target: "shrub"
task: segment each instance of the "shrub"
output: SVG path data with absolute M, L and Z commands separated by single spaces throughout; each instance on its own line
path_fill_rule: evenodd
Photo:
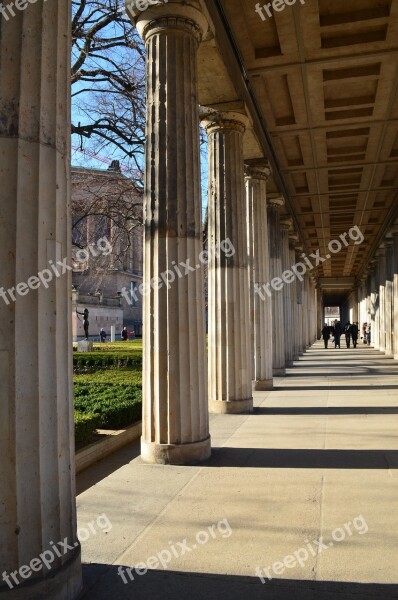
M 100 418 L 98 414 L 88 413 L 90 412 L 83 413 L 75 410 L 74 418 L 75 420 L 75 439 L 76 443 L 81 444 L 85 444 L 90 442 L 92 437 L 96 430 L 100 425 Z
M 75 353 L 73 357 L 74 372 L 79 373 L 88 370 L 107 369 L 114 368 L 118 369 L 127 367 L 141 369 L 142 365 L 142 358 L 141 353 L 137 352 L 133 353 L 111 352 L 102 353 L 100 352 L 94 352 L 92 353 Z
M 83 413 L 90 414 L 96 414 L 99 418 L 100 427 L 106 429 L 119 429 L 127 426 L 141 419 L 142 395 L 141 387 L 137 385 L 102 383 L 75 383 L 75 409 Z

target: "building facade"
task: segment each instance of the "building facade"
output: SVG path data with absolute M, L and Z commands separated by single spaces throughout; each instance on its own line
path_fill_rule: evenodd
M 142 192 L 126 177 L 121 173 L 118 161 L 113 161 L 109 170 L 91 169 L 76 167 L 72 168 L 71 182 L 72 228 L 72 250 L 74 305 L 72 316 L 74 341 L 80 338 L 84 335 L 82 323 L 76 314 L 76 310 L 82 312 L 86 307 L 91 312 L 90 337 L 97 338 L 102 326 L 109 337 L 111 326 L 115 326 L 118 338 L 124 326 L 132 335 L 140 337 L 142 333 L 142 296 L 137 292 L 142 281 L 143 257 L 142 211 Z

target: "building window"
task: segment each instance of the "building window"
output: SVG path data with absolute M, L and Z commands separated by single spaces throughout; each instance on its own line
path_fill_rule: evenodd
M 136 290 L 136 283 L 135 281 L 131 281 L 131 306 L 134 307 L 136 306 L 136 298 L 135 294 Z

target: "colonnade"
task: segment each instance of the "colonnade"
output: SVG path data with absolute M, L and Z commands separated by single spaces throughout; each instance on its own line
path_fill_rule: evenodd
M 371 345 L 388 357 L 398 359 L 398 228 L 393 227 L 386 237 L 367 268 L 357 287 L 359 324 L 361 328 L 364 322 L 371 324 Z
M 316 289 L 309 276 L 291 282 L 269 296 L 260 290 L 292 264 L 299 241 L 290 223 L 279 223 L 283 198 L 266 198 L 266 180 L 270 172 L 264 161 L 244 161 L 243 142 L 249 116 L 232 110 L 215 111 L 211 106 L 199 113 L 197 83 L 197 52 L 208 25 L 197 1 L 172 1 L 141 11 L 137 24 L 147 50 L 147 127 L 145 202 L 144 282 L 149 293 L 144 294 L 144 352 L 142 457 L 150 463 L 183 464 L 204 460 L 210 455 L 209 410 L 220 413 L 251 412 L 253 405 L 253 390 L 271 389 L 274 374 L 283 375 L 287 366 L 314 341 L 316 334 Z M 73 600 L 81 591 L 80 548 L 76 533 L 73 426 L 70 275 L 53 279 L 47 288 L 20 289 L 16 301 L 3 306 L 0 312 L 0 447 L 2 458 L 0 480 L 0 570 L 0 596 L 6 600 Z M 71 255 L 69 212 L 70 129 L 69 2 L 57 0 L 28 7 L 0 25 L 0 92 L 2 117 L 0 121 L 0 214 L 2 286 L 12 288 Z M 209 181 L 208 350 L 206 359 L 205 306 L 203 278 L 199 143 L 198 127 L 201 118 L 209 138 Z M 184 274 L 169 285 L 163 285 L 159 276 L 178 265 Z M 54 558 L 50 568 L 44 568 L 38 557 L 52 549 Z M 68 545 L 66 553 L 53 550 L 59 541 Z M 234 253 L 222 251 L 226 241 Z M 6 579 L 12 572 L 22 580 Z
M 187 261 L 196 268 L 167 287 L 151 287 L 144 304 L 144 360 L 142 457 L 149 462 L 180 464 L 204 459 L 211 453 L 207 413 L 247 413 L 253 411 L 253 390 L 272 389 L 274 376 L 283 376 L 287 367 L 315 341 L 317 333 L 317 303 L 315 283 L 309 276 L 283 281 L 283 274 L 292 267 L 297 237 L 291 220 L 282 219 L 284 203 L 282 196 L 267 197 L 267 180 L 271 172 L 265 159 L 244 159 L 244 135 L 250 125 L 248 115 L 242 110 L 198 106 L 196 52 L 207 27 L 198 3 L 193 0 L 186 3 L 174 2 L 149 8 L 138 17 L 137 26 L 145 42 L 147 51 L 147 121 L 144 277 L 146 283 L 152 282 L 175 263 Z M 208 240 L 208 337 L 207 366 L 205 359 L 203 276 L 200 268 L 201 238 L 198 120 L 207 132 L 209 149 Z M 159 55 L 167 48 L 167 60 L 159 60 Z M 231 252 L 221 251 L 226 243 Z

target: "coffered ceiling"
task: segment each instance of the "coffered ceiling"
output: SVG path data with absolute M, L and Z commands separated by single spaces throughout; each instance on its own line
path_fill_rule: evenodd
M 272 17 L 262 10 L 265 22 L 255 9 L 255 0 L 205 0 L 204 4 L 216 25 L 200 53 L 201 70 L 212 61 L 218 63 L 219 77 L 218 85 L 209 87 L 206 95 L 201 82 L 203 100 L 214 103 L 251 99 L 257 115 L 253 133 L 259 145 L 249 139 L 245 152 L 253 157 L 261 153 L 268 154 L 277 173 L 274 184 L 287 198 L 287 209 L 293 213 L 307 250 L 320 250 L 323 255 L 328 255 L 327 244 L 356 225 L 361 228 L 366 242 L 343 250 L 319 266 L 318 277 L 357 278 L 373 253 L 388 223 L 392 223 L 398 209 L 398 0 L 307 0 L 290 6 L 278 0 L 274 3 L 280 10 L 269 7 Z M 236 71 L 232 72 L 232 53 L 240 66 L 240 81 Z M 233 93 L 220 83 L 223 77 L 234 89 Z M 265 148 L 259 129 L 264 129 Z M 202 71 L 201 79 L 209 80 Z

